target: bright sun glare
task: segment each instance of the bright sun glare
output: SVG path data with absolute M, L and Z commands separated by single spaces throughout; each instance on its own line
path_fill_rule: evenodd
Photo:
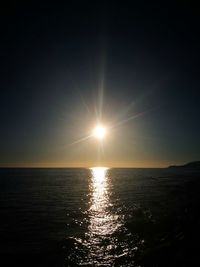
M 98 125 L 98 127 L 97 125 L 93 131 L 93 133 L 94 137 L 95 137 L 100 140 L 101 140 L 105 137 L 106 133 L 106 128 L 100 125 Z

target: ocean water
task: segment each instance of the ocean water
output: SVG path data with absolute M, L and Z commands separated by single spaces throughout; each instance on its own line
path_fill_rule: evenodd
M 0 266 L 7 266 L 101 266 L 133 266 L 137 267 L 148 266 L 200 266 L 196 262 L 198 258 L 199 229 L 200 225 L 200 177 L 199 173 L 185 170 L 165 169 L 116 169 L 95 168 L 91 169 L 0 169 Z

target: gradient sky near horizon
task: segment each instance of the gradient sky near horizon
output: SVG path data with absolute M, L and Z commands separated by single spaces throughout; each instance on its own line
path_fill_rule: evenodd
M 152 2 L 139 4 L 111 1 L 77 2 L 73 4 L 66 3 L 62 6 L 57 4 L 38 5 L 29 3 L 23 4 L 13 1 L 3 7 L 0 14 L 1 24 L 1 79 L 0 116 L 1 129 L 0 134 L 0 166 L 69 167 L 101 165 L 119 167 L 161 167 L 200 159 L 200 128 L 199 119 L 200 115 L 199 62 L 199 15 L 196 7 L 188 4 L 157 4 Z M 90 138 L 77 142 L 89 135 L 98 119 L 110 128 L 101 148 L 97 140 Z

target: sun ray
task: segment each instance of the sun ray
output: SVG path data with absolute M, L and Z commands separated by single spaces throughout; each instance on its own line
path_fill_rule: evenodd
M 84 141 L 89 140 L 87 139 L 91 138 L 92 135 L 87 135 L 89 136 L 84 137 L 73 142 L 68 145 L 71 146 Z
M 141 113 L 136 114 L 127 118 L 116 123 L 111 126 L 111 128 L 114 128 L 127 123 L 128 122 L 137 118 L 145 114 L 145 112 L 141 112 Z

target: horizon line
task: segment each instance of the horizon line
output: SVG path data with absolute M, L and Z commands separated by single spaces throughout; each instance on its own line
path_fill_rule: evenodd
M 110 169 L 119 168 L 124 169 L 133 168 L 142 169 L 140 168 L 147 169 L 155 169 L 153 168 L 162 169 L 167 168 L 171 166 L 180 166 L 193 162 L 195 162 L 195 160 L 190 160 L 192 161 L 179 161 L 174 162 L 168 161 L 158 164 L 157 164 L 153 162 L 149 164 L 148 163 L 140 164 L 136 164 L 140 162 L 138 162 L 134 165 L 123 164 L 123 163 L 118 165 L 116 164 L 106 164 L 102 162 L 102 164 L 96 163 L 98 164 L 94 164 L 76 165 L 74 164 L 66 166 L 67 165 L 58 165 L 42 164 L 35 164 L 31 165 L 24 164 L 20 165 L 16 164 L 4 164 L 0 165 L 0 169 L 18 169 L 22 168 L 27 169 L 68 169 L 66 168 L 73 169 L 77 168 L 80 169 L 88 169 L 98 167 L 105 167 Z
M 116 169 L 164 169 L 169 167 L 170 166 L 162 167 L 131 167 L 116 167 L 99 166 L 82 167 L 78 166 L 80 167 L 38 167 L 24 166 L 26 167 L 20 166 L 3 166 L 1 167 L 0 165 L 0 169 L 86 169 L 99 168 Z

